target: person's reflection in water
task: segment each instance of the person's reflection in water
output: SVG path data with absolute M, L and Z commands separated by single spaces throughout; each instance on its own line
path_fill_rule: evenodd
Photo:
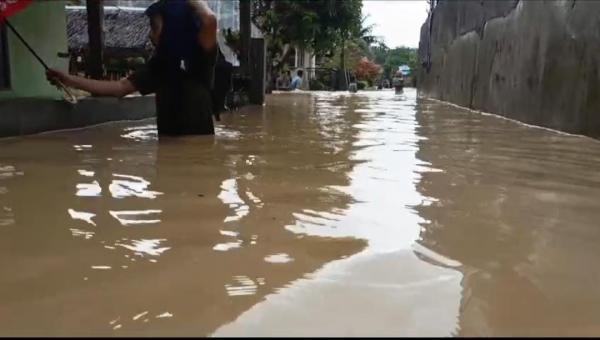
M 356 122 L 338 113 L 321 120 L 307 113 L 314 103 L 310 96 L 284 97 L 270 99 L 269 106 L 243 109 L 235 115 L 225 115 L 216 137 L 204 136 L 158 139 L 154 121 L 108 124 L 80 131 L 26 138 L 3 146 L 3 155 L 21 160 L 13 165 L 28 176 L 26 181 L 18 179 L 9 187 L 19 225 L 4 230 L 1 283 L 3 287 L 0 326 L 2 335 L 172 335 L 207 335 L 236 318 L 268 295 L 333 261 L 360 251 L 365 245 L 363 241 L 352 239 L 328 239 L 294 234 L 285 228 L 296 223 L 296 213 L 310 214 L 346 208 L 351 200 L 347 194 L 322 190 L 330 186 L 347 186 L 354 161 L 349 162 Z
M 226 115 L 216 137 L 206 136 L 163 138 L 156 142 L 156 173 L 151 189 L 163 193 L 155 201 L 161 211 L 159 224 L 152 226 L 152 238 L 166 240 L 163 245 L 169 248 L 147 273 L 136 273 L 135 280 L 145 284 L 125 297 L 112 297 L 141 309 L 155 309 L 159 306 L 176 316 L 168 320 L 162 320 L 159 327 L 128 325 L 121 330 L 122 334 L 161 334 L 170 335 L 209 334 L 220 326 L 232 321 L 267 295 L 329 262 L 359 251 L 365 244 L 357 240 L 345 239 L 323 241 L 319 238 L 299 236 L 286 230 L 285 226 L 295 223 L 294 214 L 307 209 L 321 212 L 344 207 L 350 199 L 342 194 L 333 196 L 319 189 L 329 185 L 348 185 L 345 171 L 331 171 L 332 161 L 327 143 L 321 143 L 320 126 L 308 115 L 283 116 L 271 108 L 259 108 L 260 112 L 242 112 L 243 119 Z M 291 124 L 303 130 L 315 143 L 310 147 L 298 147 L 292 155 L 282 145 L 282 139 L 297 140 L 284 127 Z M 132 303 L 152 295 L 153 301 L 144 306 Z M 310 98 L 303 98 L 299 112 L 310 102 Z M 347 158 L 349 149 L 333 157 Z M 271 117 L 265 121 L 262 110 Z M 134 314 L 134 307 L 127 314 Z

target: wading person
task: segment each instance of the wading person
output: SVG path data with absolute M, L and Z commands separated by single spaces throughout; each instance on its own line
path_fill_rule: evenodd
M 303 70 L 299 70 L 298 69 L 297 74 L 293 79 L 290 85 L 290 90 L 292 90 L 301 89 L 303 81 Z
M 52 69 L 46 72 L 48 80 L 54 84 L 57 80 L 68 86 L 89 92 L 98 96 L 122 97 L 137 91 L 144 95 L 155 93 L 158 131 L 160 135 L 201 135 L 214 134 L 213 115 L 213 106 L 211 95 L 214 79 L 214 71 L 217 53 L 217 18 L 204 0 L 161 0 L 149 7 L 146 11 L 150 24 L 150 39 L 155 46 L 155 53 L 148 62 L 130 76 L 119 81 L 105 81 L 88 79 L 71 75 Z

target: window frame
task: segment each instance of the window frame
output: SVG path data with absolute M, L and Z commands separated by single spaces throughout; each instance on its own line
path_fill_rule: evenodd
M 9 50 L 8 47 L 8 39 L 6 26 L 4 23 L 0 23 L 0 91 L 7 91 L 12 89 L 11 75 Z

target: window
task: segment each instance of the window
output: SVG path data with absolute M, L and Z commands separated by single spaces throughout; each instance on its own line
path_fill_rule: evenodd
M 300 55 L 300 60 L 299 65 L 300 63 L 299 67 L 305 67 L 305 53 L 304 49 L 300 49 L 299 51 Z
M 8 53 L 8 47 L 7 40 L 6 27 L 3 23 L 0 26 L 0 90 L 10 89 L 10 69 Z

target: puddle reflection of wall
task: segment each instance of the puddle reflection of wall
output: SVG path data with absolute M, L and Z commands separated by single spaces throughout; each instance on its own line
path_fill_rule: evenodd
M 568 138 L 544 131 L 531 129 L 491 117 L 470 113 L 432 102 L 420 102 L 417 117 L 420 127 L 417 132 L 424 138 L 419 142 L 418 158 L 443 171 L 423 173 L 417 189 L 432 201 L 417 208 L 421 216 L 430 222 L 423 223 L 422 244 L 439 253 L 463 263 L 464 281 L 459 334 L 467 336 L 589 334 L 597 323 L 599 292 L 589 284 L 600 274 L 594 267 L 575 265 L 589 258 L 600 256 L 597 244 L 600 234 L 591 227 L 593 220 L 577 214 L 577 204 L 569 205 L 568 200 L 581 200 L 580 205 L 598 194 L 597 189 L 576 188 L 584 198 L 570 194 L 574 187 L 563 186 L 566 173 L 559 171 L 561 155 L 566 156 L 563 149 L 571 143 Z M 564 227 L 593 239 L 585 243 L 579 236 L 573 237 Z M 590 178 L 586 172 L 581 178 Z

